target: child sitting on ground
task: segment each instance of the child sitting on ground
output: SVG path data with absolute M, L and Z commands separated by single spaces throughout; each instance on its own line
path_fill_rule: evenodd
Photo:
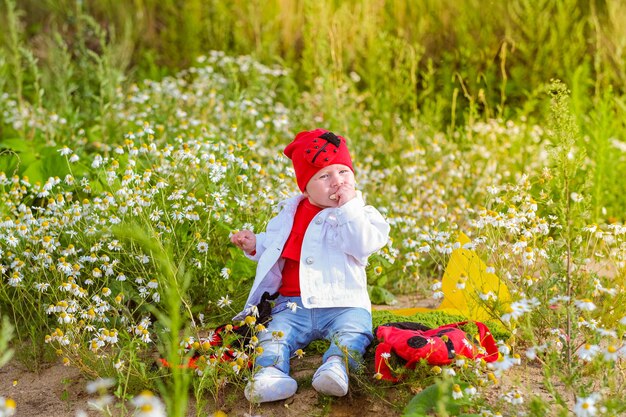
M 287 399 L 297 391 L 297 382 L 289 376 L 290 360 L 294 352 L 307 346 L 311 341 L 324 338 L 332 342 L 323 357 L 323 363 L 314 374 L 312 384 L 319 393 L 335 396 L 347 395 L 349 385 L 346 363 L 352 368 L 357 366 L 373 337 L 372 332 L 371 303 L 368 294 L 365 268 L 369 256 L 387 244 L 390 226 L 374 207 L 365 205 L 360 192 L 356 191 L 352 163 L 344 138 L 322 129 L 300 132 L 283 152 L 292 160 L 297 182 L 302 194 L 280 202 L 281 211 L 269 221 L 265 232 L 257 234 L 244 230 L 231 235 L 231 241 L 252 259 L 258 261 L 256 276 L 246 304 L 248 308 L 233 318 L 239 321 L 251 312 L 250 306 L 256 305 L 264 292 L 279 293 L 272 311 L 272 320 L 265 331 L 258 335 L 262 352 L 256 359 L 257 369 L 244 391 L 248 401 L 265 402 Z

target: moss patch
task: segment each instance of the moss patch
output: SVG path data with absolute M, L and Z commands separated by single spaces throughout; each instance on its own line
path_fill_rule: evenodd
M 379 311 L 372 311 L 373 327 L 375 328 L 381 325 L 393 322 L 417 322 L 422 324 L 431 328 L 436 328 L 443 325 L 465 321 L 468 319 L 460 315 L 455 315 L 440 311 L 424 312 L 417 313 L 411 316 L 402 316 L 396 315 L 387 310 Z M 487 321 L 483 323 L 489 328 L 495 340 L 507 340 L 511 335 L 509 331 L 502 326 L 499 322 L 493 321 Z M 471 322 L 461 328 L 471 335 L 477 334 L 477 328 Z

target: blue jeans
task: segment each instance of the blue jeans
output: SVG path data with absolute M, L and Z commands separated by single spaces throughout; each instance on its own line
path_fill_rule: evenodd
M 313 340 L 324 339 L 331 341 L 330 347 L 323 356 L 323 361 L 334 355 L 345 358 L 346 354 L 351 368 L 356 368 L 361 361 L 363 355 L 373 338 L 371 313 L 362 308 L 350 307 L 322 308 L 307 309 L 303 307 L 300 297 L 289 297 L 279 296 L 272 311 L 272 320 L 267 327 L 267 332 L 263 332 L 258 335 L 260 345 L 263 349 L 263 353 L 257 357 L 256 364 L 263 367 L 274 366 L 289 375 L 290 367 L 290 358 L 296 350 L 304 348 Z M 298 307 L 295 312 L 286 306 L 288 302 L 296 303 Z M 272 332 L 283 331 L 283 337 L 279 339 L 274 337 Z

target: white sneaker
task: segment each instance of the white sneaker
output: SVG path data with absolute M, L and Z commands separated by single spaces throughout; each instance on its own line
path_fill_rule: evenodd
M 349 381 L 344 362 L 342 358 L 335 356 L 333 356 L 318 368 L 313 377 L 312 384 L 315 390 L 322 394 L 340 397 L 346 395 L 348 391 Z
M 287 374 L 274 367 L 266 367 L 259 370 L 248 383 L 245 388 L 244 393 L 247 400 L 251 402 L 260 403 L 282 400 L 290 397 L 294 395 L 297 389 L 297 382 Z

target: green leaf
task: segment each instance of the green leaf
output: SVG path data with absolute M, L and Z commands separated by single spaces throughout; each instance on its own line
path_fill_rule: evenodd
M 11 151 L 2 150 L 4 151 L 0 151 L 0 172 L 4 172 L 7 176 L 11 176 L 17 174 L 16 169 L 19 167 L 20 161 L 19 155 Z
M 368 286 L 368 292 L 371 300 L 373 304 L 382 304 L 391 305 L 395 304 L 396 300 L 393 294 L 389 291 L 379 286 Z
M 63 178 L 70 173 L 66 159 L 66 158 L 58 153 L 56 148 L 48 146 L 40 150 L 40 155 L 42 159 L 42 173 L 46 181 L 50 177 L 56 177 Z M 75 177 L 81 177 L 86 171 L 79 165 L 73 165 L 73 173 Z
M 40 182 L 44 182 L 50 177 L 64 177 L 69 171 L 65 158 L 58 153 L 56 147 L 50 146 L 37 146 L 37 142 L 30 141 L 19 138 L 9 138 L 0 142 L 0 170 L 10 173 L 17 168 L 18 170 L 17 175 L 28 176 L 30 183 Z M 85 170 L 76 165 L 74 174 L 78 176 L 83 174 Z
M 20 153 L 24 152 L 25 153 L 31 153 L 33 150 L 33 142 L 29 141 L 22 138 L 9 138 L 3 139 L 0 143 L 0 148 L 11 149 L 15 151 Z
M 403 417 L 426 417 L 431 410 L 434 409 L 440 397 L 440 394 L 438 386 L 434 384 L 427 387 L 413 397 L 404 410 Z
M 461 406 L 460 402 L 451 399 L 450 392 L 451 383 L 446 381 L 441 381 L 427 387 L 413 397 L 404 410 L 403 417 L 426 417 L 435 410 L 443 406 L 449 416 L 473 416 L 473 414 L 459 414 Z
M 375 281 L 378 286 L 384 286 L 388 281 L 388 275 L 386 274 L 381 274 Z
M 48 178 L 44 178 L 43 172 L 43 161 L 37 160 L 28 164 L 22 173 L 22 175 L 28 177 L 30 183 L 33 184 L 37 182 L 43 183 Z

